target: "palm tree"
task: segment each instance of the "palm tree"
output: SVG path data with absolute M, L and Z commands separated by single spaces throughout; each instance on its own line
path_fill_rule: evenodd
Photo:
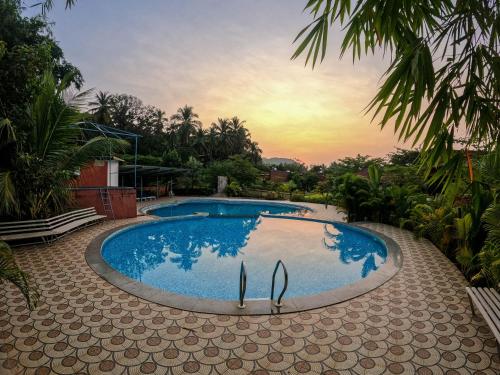
M 4 241 L 0 241 L 0 281 L 3 280 L 13 283 L 20 291 L 26 299 L 29 309 L 32 310 L 36 307 L 39 295 L 37 291 L 30 286 L 28 275 L 19 268 L 15 261 L 15 259 L 11 249 Z
M 99 91 L 95 96 L 95 100 L 88 103 L 90 107 L 89 112 L 93 114 L 94 120 L 98 123 L 108 125 L 111 123 L 111 116 L 112 96 L 107 92 Z
M 231 155 L 232 147 L 233 144 L 231 134 L 231 125 L 229 120 L 227 119 L 218 118 L 217 122 L 210 125 L 213 127 L 218 138 L 218 145 L 216 153 L 219 159 L 225 159 Z
M 247 121 L 242 121 L 236 116 L 235 116 L 229 120 L 229 125 L 231 130 L 232 136 L 232 147 L 231 154 L 240 154 L 244 152 L 248 145 L 249 135 L 249 131 L 243 126 Z
M 16 131 L 9 122 L 0 123 L 0 134 L 5 134 L 9 137 L 8 142 L 12 145 L 10 155 L 13 161 L 10 165 L 2 166 L 0 170 L 0 216 L 38 219 L 62 212 L 66 207 L 70 198 L 70 184 L 77 171 L 89 161 L 101 155 L 107 155 L 117 148 L 123 148 L 127 142 L 98 136 L 85 142 L 81 130 L 76 124 L 86 116 L 77 110 L 82 104 L 87 92 L 75 95 L 67 101 L 63 100 L 72 77 L 67 74 L 58 85 L 50 71 L 43 75 L 37 97 L 27 110 L 28 123 L 20 126 L 24 131 L 23 137 L 16 138 Z
M 193 111 L 193 107 L 185 105 L 184 107 L 179 108 L 175 114 L 170 117 L 171 122 L 170 126 L 171 130 L 175 132 L 179 138 L 179 144 L 181 148 L 187 148 L 191 146 L 190 142 L 191 138 L 202 125 L 201 121 L 198 120 L 199 116 Z

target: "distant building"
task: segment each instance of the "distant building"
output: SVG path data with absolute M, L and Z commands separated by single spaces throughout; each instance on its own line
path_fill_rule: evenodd
M 268 178 L 270 181 L 275 182 L 285 182 L 289 181 L 290 177 L 290 172 L 288 171 L 275 170 L 271 170 L 269 173 Z

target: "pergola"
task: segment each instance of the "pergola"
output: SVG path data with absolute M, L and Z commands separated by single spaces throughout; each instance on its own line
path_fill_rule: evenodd
M 140 195 L 143 196 L 143 177 L 156 177 L 156 181 L 157 193 L 158 195 L 159 183 L 159 178 L 163 176 L 172 176 L 180 174 L 188 171 L 188 169 L 171 167 L 153 166 L 139 165 L 136 164 L 132 165 L 126 165 L 120 166 L 119 170 L 120 176 L 133 175 L 136 180 L 138 176 L 140 180 Z
M 131 132 L 97 123 L 90 121 L 85 121 L 74 124 L 76 125 L 85 132 L 88 132 L 92 134 L 96 134 L 106 137 L 114 138 L 119 139 L 126 139 L 134 141 L 134 165 L 138 164 L 137 163 L 138 137 L 139 138 L 143 136 Z M 137 188 L 137 174 L 134 169 L 134 188 Z

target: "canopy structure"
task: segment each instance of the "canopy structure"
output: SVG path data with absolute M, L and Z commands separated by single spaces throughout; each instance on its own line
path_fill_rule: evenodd
M 170 167 L 156 166 L 140 165 L 134 164 L 136 165 L 122 165 L 119 169 L 119 173 L 123 181 L 123 176 L 130 175 L 134 175 L 134 179 L 139 178 L 140 182 L 140 196 L 143 197 L 143 181 L 145 177 L 156 177 L 156 182 L 157 190 L 158 192 L 159 177 L 166 176 L 172 176 L 180 174 L 185 172 L 190 169 Z
M 134 144 L 134 166 L 137 162 L 138 138 L 142 137 L 141 135 L 120 129 L 100 124 L 90 121 L 84 121 L 74 124 L 79 127 L 86 133 L 89 132 L 91 137 L 100 136 L 108 137 L 112 138 L 129 140 L 133 140 Z M 137 174 L 134 169 L 134 187 L 137 188 Z

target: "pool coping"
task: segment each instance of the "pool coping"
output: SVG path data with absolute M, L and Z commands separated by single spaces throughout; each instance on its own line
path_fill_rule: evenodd
M 157 220 L 151 220 L 138 224 L 128 224 L 105 231 L 92 240 L 85 251 L 85 259 L 90 268 L 105 280 L 126 292 L 151 302 L 170 307 L 194 312 L 224 315 L 263 315 L 288 313 L 304 311 L 331 305 L 346 301 L 369 292 L 381 286 L 397 274 L 401 268 L 403 261 L 403 256 L 399 245 L 391 238 L 381 233 L 354 223 L 349 224 L 336 221 L 292 216 L 272 215 L 261 215 L 284 219 L 303 220 L 347 226 L 355 230 L 363 232 L 383 242 L 388 252 L 386 262 L 375 272 L 358 282 L 309 296 L 288 298 L 283 298 L 283 306 L 277 307 L 268 299 L 259 300 L 249 299 L 245 300 L 246 309 L 238 309 L 238 301 L 216 300 L 185 296 L 149 286 L 126 276 L 108 265 L 101 255 L 102 246 L 106 239 L 112 235 L 137 226 L 163 221 L 191 219 L 202 219 L 205 215 L 189 215 L 164 218 Z

